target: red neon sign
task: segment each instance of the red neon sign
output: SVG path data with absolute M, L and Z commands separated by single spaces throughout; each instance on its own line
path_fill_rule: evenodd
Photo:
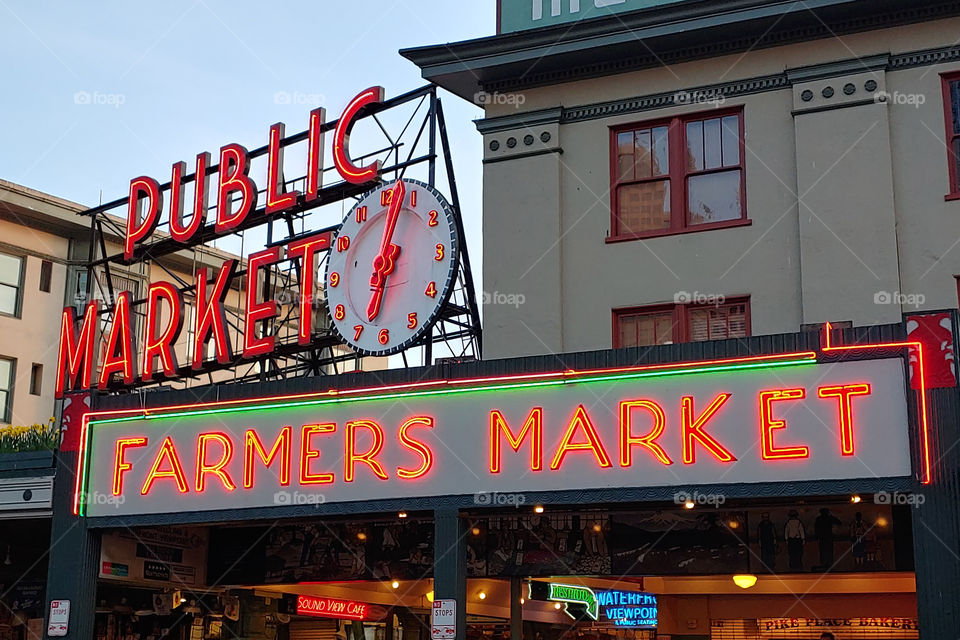
M 351 600 L 343 600 L 334 598 L 303 595 L 297 595 L 297 615 L 354 620 L 364 620 L 373 619 L 370 604 Z

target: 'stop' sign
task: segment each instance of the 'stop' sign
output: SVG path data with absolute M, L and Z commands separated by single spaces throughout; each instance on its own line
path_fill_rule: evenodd
M 897 358 L 819 363 L 814 352 L 679 364 L 427 382 L 282 397 L 101 413 L 84 426 L 76 507 L 92 516 L 184 512 L 297 504 L 474 494 L 478 491 L 498 493 L 909 476 L 912 469 L 903 359 Z
M 680 2 L 684 0 L 498 0 L 498 10 L 499 32 L 504 33 L 514 32 L 601 17 Z

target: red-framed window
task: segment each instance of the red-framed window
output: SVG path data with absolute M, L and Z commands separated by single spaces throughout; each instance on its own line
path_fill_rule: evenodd
M 942 75 L 946 131 L 946 138 L 950 183 L 947 199 L 960 199 L 960 71 Z
M 740 297 L 715 304 L 671 304 L 615 309 L 613 313 L 613 348 L 619 348 L 747 337 L 751 334 L 749 297 Z
M 679 116 L 668 119 L 611 128 L 611 235 L 607 241 L 617 241 L 748 224 L 745 193 L 744 121 L 742 108 Z

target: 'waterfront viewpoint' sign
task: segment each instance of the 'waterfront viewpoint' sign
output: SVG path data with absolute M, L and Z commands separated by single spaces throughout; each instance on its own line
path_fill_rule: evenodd
M 514 32 L 601 17 L 680 2 L 681 0 L 498 0 L 499 33 Z
M 96 414 L 83 431 L 77 509 L 93 517 L 400 498 L 596 489 L 910 476 L 911 470 L 904 364 L 901 358 L 817 363 L 816 354 L 811 352 L 665 365 L 434 381 L 300 395 Z

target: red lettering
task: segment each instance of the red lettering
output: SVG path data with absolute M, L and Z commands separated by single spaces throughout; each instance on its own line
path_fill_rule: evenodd
M 268 150 L 267 191 L 266 213 L 269 214 L 286 210 L 296 205 L 300 193 L 298 191 L 284 192 L 283 175 L 284 150 L 283 141 L 285 134 L 285 123 L 276 123 L 270 127 Z
M 656 441 L 662 435 L 665 425 L 665 415 L 661 406 L 652 401 L 648 400 L 622 401 L 619 406 L 620 412 L 620 463 L 622 467 L 632 467 L 632 446 L 641 446 L 647 449 L 660 462 L 665 465 L 669 465 L 673 463 L 665 451 Z M 650 431 L 644 436 L 633 436 L 632 431 L 632 413 L 634 409 L 644 409 L 650 412 L 654 419 L 654 424 Z
M 299 257 L 301 261 L 300 270 L 299 322 L 298 343 L 302 345 L 309 345 L 312 339 L 313 298 L 316 276 L 316 255 L 320 250 L 329 249 L 332 237 L 330 231 L 316 234 L 291 242 L 287 247 L 287 255 L 292 260 Z
M 124 383 L 129 385 L 133 383 L 136 377 L 136 363 L 134 342 L 130 324 L 131 311 L 130 298 L 130 291 L 119 292 L 114 310 L 114 315 L 107 343 L 98 386 L 102 390 L 108 388 L 113 374 L 120 374 Z
M 416 416 L 410 418 L 401 425 L 398 434 L 399 440 L 402 445 L 415 453 L 420 457 L 421 463 L 419 467 L 414 469 L 407 469 L 400 467 L 396 470 L 398 477 L 402 479 L 415 479 L 427 475 L 433 464 L 433 453 L 428 445 L 411 437 L 407 432 L 414 427 L 420 426 L 432 429 L 434 425 L 434 418 L 425 416 Z
M 162 208 L 162 193 L 159 183 L 154 179 L 146 176 L 142 176 L 132 180 L 130 185 L 126 231 L 124 243 L 124 257 L 127 261 L 132 259 L 137 242 L 150 236 L 156 228 L 160 212 Z
M 554 470 L 559 469 L 567 452 L 571 451 L 584 450 L 592 451 L 600 468 L 610 468 L 612 464 L 603 446 L 599 436 L 584 406 L 580 404 L 576 410 L 570 422 L 552 461 L 549 469 Z M 579 429 L 584 432 L 587 441 L 578 443 L 572 442 L 575 432 Z
M 216 214 L 215 231 L 220 234 L 235 228 L 240 225 L 251 211 L 255 210 L 258 196 L 257 188 L 253 181 L 248 175 L 249 168 L 248 153 L 244 147 L 238 144 L 230 144 L 221 148 L 220 153 L 219 176 L 219 190 Z M 233 193 L 240 193 L 241 197 L 236 211 L 232 211 L 232 197 Z
M 382 427 L 378 424 L 370 420 L 355 420 L 346 423 L 345 451 L 345 463 L 344 480 L 351 483 L 354 479 L 356 463 L 360 462 L 366 464 L 380 480 L 389 480 L 388 476 L 382 466 L 376 458 L 382 450 L 384 442 L 384 435 Z M 361 428 L 367 430 L 373 435 L 373 440 L 366 452 L 356 453 L 356 431 Z
M 518 453 L 524 441 L 529 434 L 531 441 L 530 466 L 531 471 L 540 471 L 543 467 L 542 455 L 543 451 L 542 407 L 534 407 L 530 412 L 519 434 L 515 435 L 511 430 L 500 410 L 492 410 L 490 414 L 490 449 L 489 468 L 492 473 L 501 473 L 501 456 L 500 433 L 504 434 L 511 449 Z
M 772 405 L 775 402 L 804 399 L 806 395 L 805 389 L 800 388 L 784 389 L 761 391 L 759 395 L 760 426 L 761 438 L 761 454 L 763 459 L 768 460 L 809 458 L 809 450 L 808 446 L 799 446 L 777 447 L 773 442 L 773 431 L 786 428 L 785 420 L 774 419 Z
M 871 394 L 871 386 L 866 383 L 859 383 L 846 385 L 826 386 L 818 388 L 818 397 L 823 398 L 836 398 L 838 402 L 838 412 L 839 428 L 841 439 L 841 455 L 846 456 L 854 456 L 855 450 L 854 427 L 852 397 Z
M 266 322 L 277 316 L 277 302 L 273 296 L 268 296 L 268 275 L 263 279 L 264 302 L 258 302 L 258 292 L 261 288 L 259 276 L 261 269 L 265 270 L 278 262 L 281 258 L 281 247 L 274 247 L 250 255 L 247 262 L 246 283 L 246 310 L 244 324 L 244 337 L 243 358 L 251 358 L 272 352 L 275 346 L 275 337 L 268 329 Z M 264 322 L 262 335 L 257 336 L 257 326 L 258 322 Z
M 349 135 L 357 117 L 363 108 L 369 105 L 380 103 L 384 100 L 384 88 L 377 86 L 368 89 L 356 96 L 349 104 L 339 119 L 335 130 L 333 148 L 333 157 L 335 165 L 341 175 L 346 181 L 356 184 L 362 184 L 375 180 L 380 172 L 381 162 L 377 160 L 363 167 L 357 167 L 350 158 L 349 149 Z
M 204 357 L 203 351 L 208 339 L 212 336 L 215 342 L 216 360 L 222 364 L 228 364 L 234 359 L 223 305 L 232 279 L 235 273 L 237 262 L 234 258 L 224 262 L 216 278 L 212 292 L 207 292 L 208 275 L 206 267 L 197 271 L 196 288 L 196 313 L 192 368 L 197 371 L 203 367 Z
M 141 377 L 146 383 L 153 379 L 155 359 L 159 358 L 164 376 L 171 378 L 177 375 L 179 365 L 173 346 L 181 332 L 183 324 L 183 298 L 181 292 L 173 285 L 167 282 L 157 282 L 150 285 L 147 296 L 144 348 Z M 165 300 L 169 311 L 169 318 L 163 330 L 157 333 L 160 322 L 161 300 Z
M 73 307 L 66 307 L 62 314 L 59 343 L 55 398 L 62 398 L 65 390 L 71 390 L 77 387 L 78 378 L 81 388 L 88 389 L 92 386 L 93 373 L 96 367 L 98 349 L 99 325 L 98 315 L 99 311 L 99 303 L 95 300 L 87 303 L 79 333 L 75 333 L 74 329 L 77 323 L 77 316 Z
M 694 418 L 693 397 L 687 396 L 682 398 L 681 404 L 684 464 L 695 464 L 695 448 L 697 441 L 703 446 L 718 460 L 722 462 L 728 462 L 737 460 L 732 454 L 715 439 L 704 431 L 704 426 L 719 410 L 724 403 L 728 400 L 731 394 L 727 393 L 720 393 L 711 403 L 698 418 Z

